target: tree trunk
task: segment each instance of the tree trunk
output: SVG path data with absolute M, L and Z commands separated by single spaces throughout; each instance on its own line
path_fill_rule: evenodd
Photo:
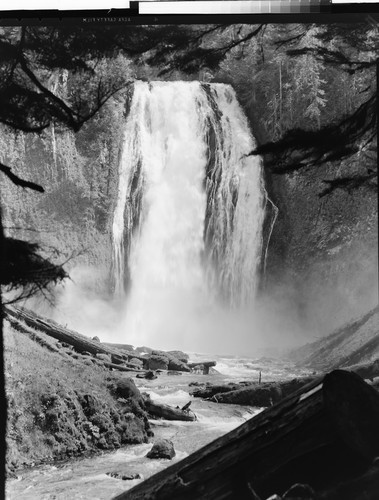
M 168 420 L 192 421 L 196 421 L 196 417 L 194 413 L 181 410 L 180 408 L 175 408 L 171 406 L 165 404 L 161 404 L 154 402 L 148 397 L 144 397 L 145 408 L 148 413 L 154 416 Z
M 2 450 L 0 454 L 0 498 L 5 498 L 5 477 L 4 473 L 5 469 L 6 441 L 7 413 L 7 404 L 5 388 L 4 344 L 3 327 L 3 310 L 2 291 L 0 288 L 0 373 L 2 376 L 2 380 L 0 384 L 0 403 L 1 407 L 0 416 L 0 450 Z M 3 267 L 6 258 L 4 240 L 4 233 L 2 221 L 2 215 L 1 204 L 0 207 L 0 279 L 3 274 Z
M 162 471 L 125 493 L 118 495 L 115 499 L 183 500 L 252 499 L 252 489 L 262 498 L 285 491 L 295 483 L 305 483 L 320 491 L 364 472 L 374 457 L 379 454 L 379 394 L 357 375 L 337 369 L 320 380 L 308 385 L 274 406 L 259 414 L 228 434 L 219 438 L 181 461 Z
M 82 352 L 86 351 L 92 354 L 102 353 L 110 355 L 115 355 L 124 359 L 129 357 L 118 350 L 113 349 L 71 330 L 65 328 L 50 320 L 43 320 L 30 311 L 12 306 L 4 306 L 5 313 L 27 324 L 30 327 L 42 331 L 46 334 L 60 341 L 72 345 L 78 352 Z

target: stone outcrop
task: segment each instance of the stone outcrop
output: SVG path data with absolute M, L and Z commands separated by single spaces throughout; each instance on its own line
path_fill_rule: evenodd
M 146 457 L 152 459 L 167 459 L 171 460 L 176 454 L 173 444 L 170 440 L 166 439 L 158 439 L 153 445 L 152 449 L 147 453 Z
M 134 382 L 131 378 L 119 378 L 115 383 L 115 391 L 118 396 L 127 399 L 132 398 L 141 399 L 141 394 L 139 390 L 136 386 Z

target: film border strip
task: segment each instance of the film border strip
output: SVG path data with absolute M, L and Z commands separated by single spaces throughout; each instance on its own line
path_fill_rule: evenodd
M 358 0 L 174 0 L 152 1 L 147 0 L 135 1 L 125 0 L 126 9 L 90 10 L 44 10 L 2 11 L 0 6 L 0 26 L 14 26 L 26 24 L 33 25 L 54 25 L 63 23 L 80 24 L 158 24 L 178 23 L 187 24 L 217 22 L 237 23 L 246 22 L 274 23 L 313 22 L 320 23 L 343 22 L 367 22 L 371 15 L 375 22 L 379 23 L 379 1 L 367 0 L 363 3 L 358 3 Z

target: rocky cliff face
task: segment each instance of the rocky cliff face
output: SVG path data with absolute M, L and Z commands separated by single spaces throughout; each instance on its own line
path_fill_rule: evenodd
M 57 250 L 60 255 L 53 255 L 53 260 L 60 262 L 68 260 L 66 267 L 69 271 L 75 267 L 88 266 L 97 271 L 91 275 L 92 286 L 107 288 L 109 284 L 108 279 L 111 262 L 111 244 L 110 235 L 117 185 L 118 162 L 122 143 L 126 95 L 118 100 L 115 99 L 104 107 L 100 112 L 77 133 L 52 127 L 40 134 L 15 134 L 5 130 L 1 131 L 0 140 L 3 152 L 2 160 L 13 168 L 19 176 L 31 180 L 43 186 L 45 193 L 36 193 L 18 188 L 8 181 L 6 187 L 2 192 L 2 202 L 4 209 L 4 225 L 9 235 L 39 243 L 49 255 Z
M 323 180 L 346 174 L 348 168 L 343 165 L 326 165 L 312 171 L 298 172 L 284 177 L 273 176 L 269 187 L 272 196 L 279 209 L 279 214 L 273 230 L 268 250 L 265 283 L 265 293 L 278 298 L 288 304 L 289 309 L 298 319 L 305 329 L 323 335 L 349 319 L 367 311 L 377 303 L 378 265 L 377 194 L 360 188 L 351 192 L 337 190 L 321 198 L 318 196 L 325 187 Z

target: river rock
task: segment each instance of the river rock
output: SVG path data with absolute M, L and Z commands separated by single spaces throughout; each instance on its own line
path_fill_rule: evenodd
M 123 357 L 118 355 L 112 354 L 111 355 L 111 361 L 113 364 L 117 364 L 120 365 L 124 363 L 124 361 Z
M 143 362 L 141 359 L 133 358 L 132 358 L 127 362 L 130 364 L 134 364 L 135 366 L 142 367 L 144 363 Z
M 169 365 L 169 361 L 167 357 L 160 355 L 154 354 L 149 357 L 147 364 L 147 368 L 150 370 L 156 370 L 158 369 L 167 370 Z
M 154 350 L 152 353 L 153 356 L 161 356 L 167 359 L 168 359 L 168 368 L 165 368 L 171 370 L 180 371 L 190 372 L 190 368 L 188 367 L 186 363 L 175 357 L 171 354 L 168 352 Z
M 154 444 L 150 451 L 147 453 L 146 457 L 151 459 L 162 458 L 171 460 L 176 454 L 173 444 L 170 440 L 166 439 L 158 439 Z
M 167 351 L 167 355 L 168 354 L 175 358 L 184 363 L 188 363 L 189 359 L 189 355 L 181 351 L 177 350 L 173 350 L 171 351 Z
M 108 472 L 105 474 L 116 479 L 127 480 L 129 480 L 142 479 L 142 478 L 141 474 L 135 473 L 137 474 L 123 474 L 116 472 Z
M 155 374 L 159 371 L 156 372 L 152 370 L 148 370 L 148 371 L 144 373 L 140 373 L 136 375 L 136 378 L 152 380 L 155 379 L 156 379 L 159 377 Z
M 97 353 L 96 356 L 96 358 L 106 362 L 112 362 L 111 360 L 111 356 L 108 355 L 104 353 Z
M 141 398 L 141 395 L 139 390 L 136 386 L 134 382 L 131 378 L 121 378 L 116 381 L 116 392 L 118 396 L 124 398 L 124 399 L 133 398 L 137 398 L 137 399 Z

